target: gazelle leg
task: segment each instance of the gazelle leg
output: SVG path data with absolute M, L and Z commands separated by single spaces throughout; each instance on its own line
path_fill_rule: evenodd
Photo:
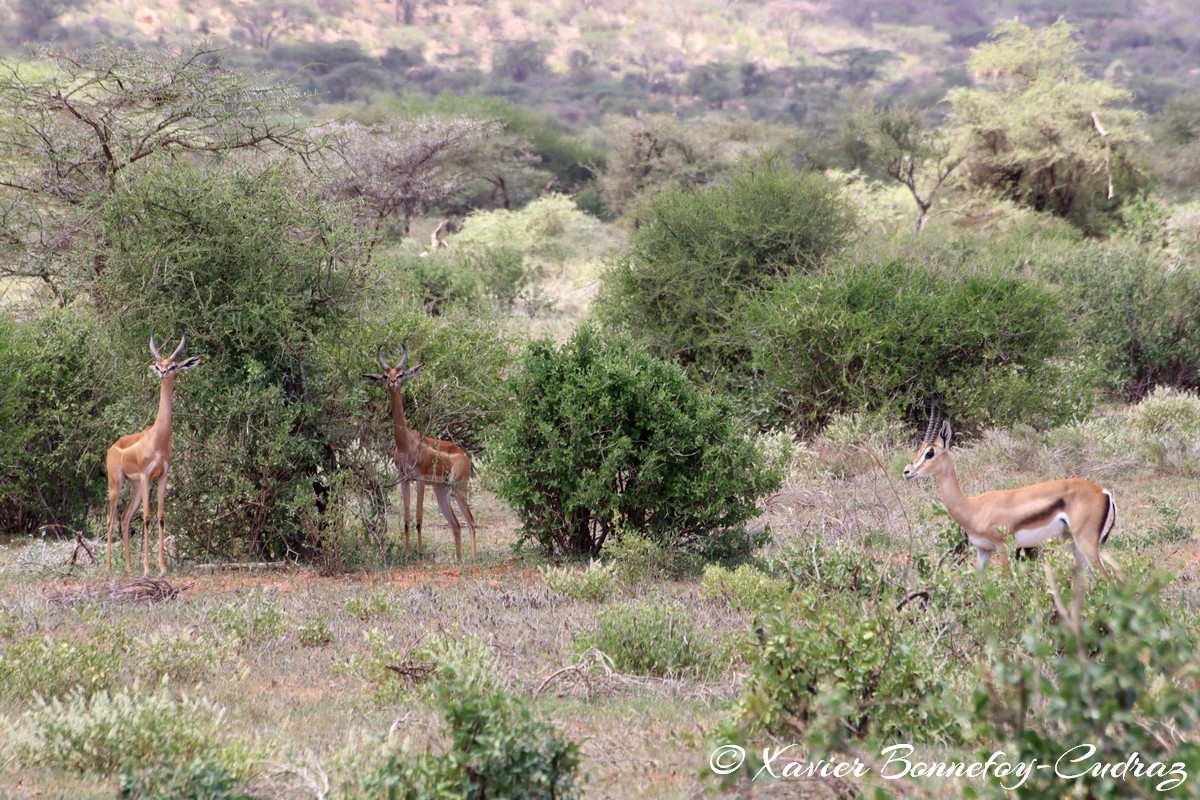
M 131 521 L 142 501 L 141 484 L 140 480 L 130 478 L 131 496 L 130 501 L 121 518 L 121 526 L 127 575 L 131 572 L 132 566 L 130 548 L 130 533 Z
M 977 569 L 982 571 L 987 565 L 993 552 L 983 549 L 977 548 Z
M 166 575 L 164 546 L 165 528 L 164 503 L 166 486 L 166 473 L 164 472 L 157 485 L 157 498 L 158 512 L 157 516 L 158 524 L 158 558 L 160 575 Z
M 456 560 L 461 563 L 461 526 L 455 515 L 451 502 L 451 487 L 445 483 L 434 483 L 433 488 L 440 510 L 450 526 L 455 542 Z
M 148 576 L 149 572 L 149 536 L 150 514 L 149 485 L 150 481 L 148 477 L 144 477 L 140 485 L 143 516 L 143 556 L 144 568 L 143 577 Z
M 122 476 L 118 473 L 115 481 L 110 478 L 109 483 L 109 503 L 106 524 L 107 533 L 106 556 L 106 571 L 111 573 L 112 555 L 113 524 L 116 520 L 116 510 L 119 500 L 121 490 L 124 480 Z
M 470 530 L 472 538 L 472 558 L 477 559 L 476 546 L 476 524 L 466 499 L 467 493 L 467 487 L 461 484 L 455 487 L 454 496 L 460 507 L 464 518 Z
M 423 552 L 422 534 L 423 518 L 423 504 L 425 493 L 425 485 L 423 481 L 415 480 L 416 498 L 416 516 L 415 521 L 417 541 L 417 548 L 418 552 Z
M 409 520 L 410 512 L 410 493 L 411 481 L 402 479 L 401 484 L 402 491 L 403 521 L 403 525 L 405 544 L 405 552 L 407 555 L 410 551 L 410 524 Z
M 1077 562 L 1082 566 L 1087 568 L 1089 575 L 1095 569 L 1099 571 L 1102 576 L 1109 577 L 1109 573 L 1100 556 L 1098 542 L 1084 540 L 1072 539 L 1072 546 Z

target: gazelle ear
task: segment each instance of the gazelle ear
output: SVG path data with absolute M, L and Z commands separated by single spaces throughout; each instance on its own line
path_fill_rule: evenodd
M 423 362 L 410 369 L 406 373 L 406 377 L 410 377 L 414 376 L 420 372 L 423 368 Z
M 379 381 L 383 381 L 387 379 L 385 375 L 381 374 L 362 374 L 362 377 L 370 381 L 378 382 Z
M 938 436 L 941 441 L 941 447 L 944 449 L 950 449 L 953 433 L 950 423 L 947 421 L 943 421 Z
M 182 362 L 176 364 L 176 369 L 179 370 L 190 368 L 196 366 L 202 362 L 202 356 L 197 355 L 188 358 Z

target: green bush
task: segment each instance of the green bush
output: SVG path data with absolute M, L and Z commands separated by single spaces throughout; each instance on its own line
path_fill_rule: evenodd
M 105 450 L 118 438 L 105 414 L 116 395 L 105 335 L 90 310 L 73 306 L 44 311 L 28 322 L 6 314 L 0 315 L 0 425 L 0 533 L 29 533 L 43 525 L 60 525 L 84 530 L 89 503 L 103 503 L 103 467 Z
M 304 647 L 323 647 L 334 642 L 334 635 L 328 624 L 322 617 L 318 616 L 311 621 L 300 625 L 297 629 L 298 642 Z
M 742 564 L 732 571 L 718 565 L 709 565 L 705 567 L 701 583 L 701 592 L 708 599 L 719 600 L 727 604 L 734 610 L 756 612 L 781 604 L 789 594 L 788 583 L 772 577 L 748 564 Z
M 946 697 L 941 665 L 929 658 L 921 638 L 895 618 L 894 609 L 881 606 L 848 610 L 815 593 L 806 591 L 795 594 L 797 609 L 768 614 L 761 627 L 759 651 L 750 660 L 751 675 L 746 680 L 736 719 L 747 731 L 809 736 L 834 742 L 847 739 L 897 740 L 907 742 L 926 742 L 946 738 L 954 720 L 954 704 Z
M 616 568 L 610 563 L 592 560 L 585 570 L 567 566 L 557 567 L 540 567 L 539 572 L 544 583 L 553 590 L 574 599 L 598 602 L 605 602 L 610 599 L 619 580 Z
M 58 698 L 73 694 L 85 697 L 111 690 L 120 680 L 123 649 L 118 641 L 111 641 L 105 645 L 37 635 L 14 640 L 5 647 L 0 662 L 0 697 L 7 700 L 27 699 L 35 695 L 44 698 Z
M 850 240 L 856 225 L 854 213 L 836 186 L 817 173 L 799 173 L 780 161 L 744 162 L 725 182 L 696 190 L 674 190 L 655 195 L 639 213 L 641 224 L 632 232 L 629 252 L 605 272 L 597 308 L 609 323 L 633 331 L 660 356 L 676 358 L 702 375 L 724 385 L 741 383 L 747 367 L 746 351 L 752 343 L 748 332 L 738 325 L 739 308 L 756 292 L 768 289 L 789 275 L 806 273 L 820 266 Z
M 713 556 L 743 552 L 758 540 L 745 532 L 744 523 L 758 514 L 754 500 L 780 486 L 781 465 L 765 463 L 754 442 L 740 430 L 727 404 L 696 389 L 678 366 L 656 359 L 623 334 L 604 338 L 591 326 L 583 326 L 560 349 L 545 339 L 528 345 L 520 371 L 508 383 L 513 400 L 500 428 L 490 455 L 499 494 L 513 506 L 524 525 L 522 542 L 535 541 L 550 553 L 597 554 L 610 534 L 637 531 L 670 548 L 684 545 Z
M 204 355 L 204 363 L 180 382 L 175 399 L 175 459 L 170 479 L 169 529 L 178 534 L 180 550 L 222 556 L 280 557 L 287 553 L 310 554 L 314 546 L 302 510 L 315 504 L 311 481 L 318 471 L 334 472 L 336 451 L 347 446 L 339 396 L 332 394 L 331 365 L 323 345 L 354 319 L 363 263 L 360 237 L 347 213 L 321 201 L 315 188 L 301 182 L 285 165 L 227 166 L 203 171 L 177 163 L 122 184 L 103 215 L 103 233 L 110 241 L 106 265 L 97 285 L 98 300 L 112 335 L 118 359 L 127 371 L 127 401 L 150 424 L 157 387 L 146 386 L 147 344 L 152 332 L 165 342 L 187 332 L 190 353 Z
M 1159 732 L 1193 730 L 1200 713 L 1200 657 L 1194 648 L 1194 637 L 1159 599 L 1161 581 L 1109 584 L 1068 606 L 1059 598 L 1056 621 L 1037 620 L 1027 628 L 1019 648 L 995 647 L 981 663 L 982 676 L 972 702 L 973 719 L 986 751 L 1003 750 L 1014 762 L 1059 763 L 1077 777 L 1065 779 L 1054 771 L 1032 770 L 1021 791 L 1031 797 L 1061 796 L 1069 785 L 1078 795 L 1099 798 L 1156 797 L 1180 787 L 1200 766 L 1200 746 L 1186 737 Z M 1012 795 L 993 774 L 987 785 L 969 796 L 1004 797 Z M 1140 755 L 1141 774 L 1115 775 L 1101 766 L 1125 764 Z M 1157 777 L 1144 773 L 1153 761 L 1167 766 Z
M 1089 243 L 1041 258 L 1031 259 L 1032 268 L 1047 282 L 1061 287 L 1060 300 L 1082 346 L 1104 358 L 1110 377 L 1129 399 L 1140 399 L 1158 385 L 1200 390 L 1200 316 L 1194 312 L 1200 305 L 1200 270 L 1193 266 L 1168 263 L 1145 247 L 1129 241 L 1109 243 Z
M 174 761 L 167 759 L 163 763 L 148 767 L 124 765 L 119 776 L 120 797 L 132 800 L 253 800 L 253 796 L 244 792 L 241 787 L 246 783 L 214 753 L 202 752 L 188 760 Z
M 652 539 L 640 531 L 620 531 L 605 547 L 603 555 L 605 560 L 613 569 L 615 576 L 627 587 L 636 588 L 651 580 L 678 578 L 697 568 L 696 561 L 686 553 L 666 547 L 660 541 Z
M 1056 422 L 1090 408 L 1091 386 L 1063 388 L 1063 370 L 1054 362 L 1068 331 L 1055 297 L 1032 281 L 1015 275 L 963 272 L 952 276 L 911 263 L 895 262 L 840 265 L 815 275 L 796 275 L 749 305 L 744 323 L 752 335 L 754 363 L 759 371 L 755 404 L 767 422 L 782 419 L 804 431 L 815 431 L 834 414 L 856 411 L 897 411 L 921 418 L 929 397 L 944 394 L 949 414 L 982 427 L 1015 421 Z
M 392 754 L 384 765 L 358 782 L 357 790 L 365 797 L 393 800 L 457 800 L 461 798 L 529 800 L 548 798 L 567 800 L 582 795 L 577 776 L 579 765 L 578 745 L 562 737 L 552 726 L 535 718 L 524 703 L 460 673 L 443 673 L 436 686 L 437 703 L 449 729 L 450 748 L 442 754 Z
M 287 619 L 277 603 L 260 590 L 253 590 L 242 602 L 223 605 L 210 611 L 208 615 L 210 621 L 221 631 L 234 637 L 240 647 L 264 644 L 281 638 L 287 627 Z
M 199 635 L 194 631 L 177 631 L 168 629 L 156 631 L 145 638 L 134 642 L 134 650 L 140 663 L 136 674 L 157 684 L 161 680 L 170 679 L 173 685 L 200 682 L 220 669 L 228 654 L 228 649 L 210 635 Z
M 692 623 L 688 612 L 678 603 L 665 603 L 657 601 L 607 607 L 599 612 L 597 629 L 579 633 L 575 638 L 575 646 L 581 652 L 593 648 L 607 656 L 616 670 L 627 673 L 668 677 L 707 677 L 717 666 L 716 648 Z
M 205 700 L 190 698 L 175 700 L 166 690 L 142 691 L 136 686 L 131 689 L 97 693 L 90 696 L 78 691 L 65 698 L 39 702 L 19 719 L 17 733 L 18 754 L 25 765 L 42 765 L 75 771 L 111 774 L 123 765 L 146 767 L 162 764 L 166 760 L 187 759 L 219 749 L 224 726 L 224 711 Z

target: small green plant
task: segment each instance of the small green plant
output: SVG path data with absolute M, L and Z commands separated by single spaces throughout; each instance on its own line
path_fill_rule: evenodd
M 738 723 L 751 732 L 768 732 L 781 735 L 801 735 L 826 743 L 865 738 L 923 742 L 948 738 L 953 728 L 953 708 L 942 695 L 946 685 L 937 664 L 922 647 L 919 638 L 896 621 L 892 607 L 865 608 L 852 615 L 812 591 L 796 592 L 796 608 L 785 613 L 770 613 L 762 624 L 759 651 L 750 661 L 750 672 L 739 707 Z
M 117 684 L 121 670 L 122 647 L 111 642 L 106 645 L 36 635 L 14 640 L 5 650 L 0 662 L 0 697 L 26 699 L 35 695 L 44 698 L 57 698 L 72 694 L 79 694 L 85 697 L 109 690 Z
M 7 640 L 14 640 L 23 628 L 22 622 L 18 616 L 6 610 L 0 612 L 0 639 Z
M 120 797 L 141 800 L 254 800 L 242 788 L 246 782 L 215 752 L 202 752 L 179 762 L 166 759 L 162 763 L 150 766 L 123 765 L 119 777 Z
M 345 607 L 347 614 L 363 622 L 369 622 L 373 619 L 390 613 L 392 609 L 391 605 L 382 593 L 377 593 L 366 599 L 359 597 L 352 598 L 346 602 Z
M 173 758 L 186 759 L 218 750 L 224 726 L 224 711 L 206 700 L 193 698 L 174 699 L 165 688 L 158 691 L 144 691 L 136 686 L 114 692 L 100 692 L 90 695 L 77 691 L 64 698 L 39 701 L 17 721 L 17 751 L 23 763 L 84 772 L 111 774 L 123 765 L 150 766 L 160 764 L 168 752 Z
M 440 754 L 393 753 L 381 767 L 361 780 L 358 789 L 367 797 L 395 800 L 458 800 L 462 798 L 511 798 L 515 800 L 537 800 L 542 797 L 569 800 L 580 796 L 578 745 L 562 737 L 551 725 L 535 718 L 524 703 L 501 692 L 462 682 L 456 676 L 446 675 L 439 679 L 436 691 L 437 704 L 447 723 L 450 742 L 447 752 Z
M 500 691 L 499 664 L 495 650 L 481 637 L 460 633 L 437 634 L 426 639 L 413 653 L 416 658 L 427 662 L 435 668 L 435 674 L 440 682 L 451 682 L 463 689 L 488 693 Z
M 830 545 L 820 539 L 814 539 L 806 543 L 785 549 L 770 560 L 770 570 L 776 574 L 784 575 L 793 587 L 800 589 L 806 588 L 826 594 L 855 594 L 861 596 L 870 596 L 877 592 L 882 578 L 879 562 L 858 549 L 844 544 Z
M 240 603 L 221 607 L 210 612 L 209 617 L 211 622 L 221 630 L 236 637 L 242 646 L 250 646 L 262 644 L 280 638 L 286 630 L 286 618 L 277 603 L 263 592 L 255 589 Z
M 618 579 L 628 587 L 638 587 L 653 579 L 677 578 L 695 569 L 698 559 L 686 551 L 668 549 L 638 530 L 621 532 L 605 545 L 603 556 L 612 567 Z
M 668 677 L 692 676 L 706 677 L 718 669 L 716 646 L 693 625 L 686 610 L 680 604 L 654 601 L 608 607 L 599 612 L 597 629 L 577 634 L 574 645 L 581 652 L 593 648 L 605 654 L 617 670 L 627 673 Z
M 179 632 L 167 630 L 154 632 L 145 639 L 136 641 L 134 648 L 141 662 L 138 675 L 155 683 L 169 677 L 174 684 L 185 683 L 197 683 L 210 675 L 219 667 L 225 656 L 221 644 L 208 636 L 198 636 L 193 632 Z
M 789 594 L 788 584 L 784 581 L 770 576 L 748 564 L 742 564 L 732 571 L 718 565 L 709 565 L 705 567 L 701 583 L 701 592 L 707 599 L 718 600 L 727 604 L 736 611 L 760 612 L 782 603 Z
M 317 617 L 311 621 L 300 625 L 297 630 L 298 642 L 305 647 L 322 647 L 334 642 L 334 635 L 327 622 L 321 617 Z
M 611 598 L 618 583 L 617 570 L 611 563 L 592 560 L 586 569 L 564 566 L 538 568 L 544 583 L 553 590 L 574 599 L 596 602 L 606 602 Z

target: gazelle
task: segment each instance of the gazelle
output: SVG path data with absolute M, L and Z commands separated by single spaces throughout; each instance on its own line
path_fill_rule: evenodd
M 422 525 L 424 488 L 427 483 L 432 487 L 440 509 L 451 529 L 455 541 L 456 559 L 461 562 L 461 526 L 455 514 L 451 500 L 457 500 L 472 535 L 472 558 L 476 558 L 476 524 L 467 502 L 467 492 L 471 475 L 471 463 L 465 452 L 452 442 L 428 437 L 408 427 L 403 407 L 401 388 L 404 382 L 421 371 L 423 363 L 407 370 L 408 348 L 405 344 L 400 362 L 393 368 L 383 359 L 381 346 L 377 351 L 377 358 L 383 370 L 383 374 L 363 374 L 364 378 L 373 381 L 387 381 L 390 396 L 395 446 L 393 456 L 400 473 L 403 502 L 403 521 L 406 553 L 410 547 L 410 488 L 415 482 L 417 493 L 416 524 L 418 552 L 422 550 Z
M 132 517 L 139 505 L 143 507 L 143 551 L 144 575 L 149 574 L 149 483 L 157 480 L 158 524 L 158 557 L 160 574 L 166 574 L 164 547 L 164 502 L 167 474 L 172 462 L 172 402 L 176 376 L 181 371 L 195 366 L 201 362 L 201 356 L 194 356 L 182 361 L 176 361 L 185 348 L 186 334 L 182 337 L 178 346 L 169 357 L 163 358 L 158 352 L 153 333 L 150 339 L 150 349 L 154 359 L 153 370 L 160 380 L 160 395 L 158 413 L 154 424 L 143 431 L 122 437 L 107 451 L 106 461 L 109 495 L 109 505 L 106 525 L 107 535 L 106 569 L 111 573 L 113 522 L 123 485 L 127 478 L 131 485 L 131 499 L 121 519 L 121 524 L 127 573 L 131 570 L 130 527 Z
M 952 430 L 949 422 L 943 421 L 940 409 L 934 408 L 920 448 L 913 461 L 903 470 L 905 480 L 930 475 L 938 479 L 947 511 L 966 533 L 969 541 L 977 550 L 978 569 L 984 568 L 993 554 L 1011 538 L 1017 548 L 1037 547 L 1057 536 L 1071 539 L 1076 561 L 1089 568 L 1097 568 L 1106 576 L 1110 574 L 1100 554 L 1100 545 L 1106 541 L 1116 523 L 1117 509 L 1111 492 L 1090 481 L 1074 478 L 1045 482 L 1010 490 L 997 490 L 970 497 L 963 494 L 950 452 Z

